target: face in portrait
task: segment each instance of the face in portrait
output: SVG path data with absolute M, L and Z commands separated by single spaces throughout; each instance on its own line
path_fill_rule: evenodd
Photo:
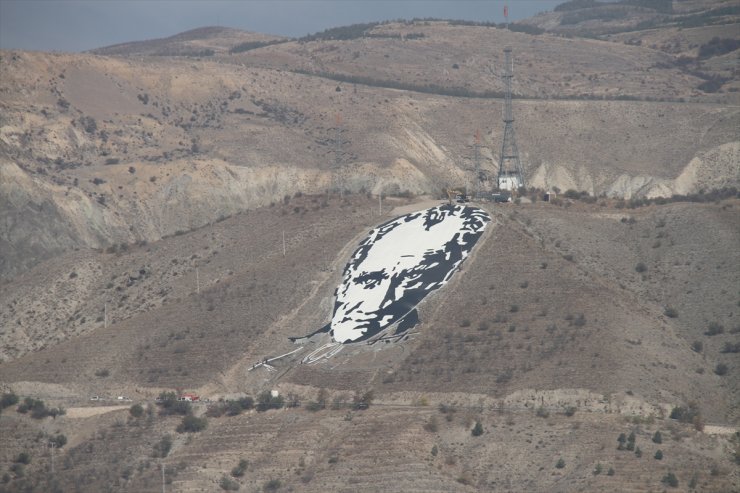
M 376 335 L 411 312 L 429 293 L 445 284 L 467 256 L 481 235 L 491 217 L 482 209 L 459 205 L 443 205 L 396 218 L 372 230 L 353 255 L 344 271 L 343 282 L 337 289 L 330 333 L 335 341 L 345 343 L 364 341 Z

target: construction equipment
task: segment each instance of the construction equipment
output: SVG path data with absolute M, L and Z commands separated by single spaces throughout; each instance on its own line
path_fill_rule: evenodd
M 467 195 L 464 191 L 461 191 L 453 189 L 447 189 L 446 192 L 448 196 L 449 204 L 452 204 L 453 200 L 457 203 L 465 203 L 471 201 Z

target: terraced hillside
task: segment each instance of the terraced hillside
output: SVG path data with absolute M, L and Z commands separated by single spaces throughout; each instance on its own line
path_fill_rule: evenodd
M 64 342 L 48 341 L 46 347 L 1 365 L 0 378 L 12 390 L 72 409 L 88 408 L 88 395 L 127 395 L 147 406 L 163 388 L 189 389 L 214 399 L 275 390 L 304 404 L 300 408 L 210 419 L 207 430 L 188 438 L 173 431 L 179 420 L 154 416 L 143 422 L 128 417 L 126 408 L 105 422 L 64 416 L 39 422 L 8 409 L 1 418 L 20 431 L 4 467 L 24 448 L 43 458 L 45 451 L 31 439 L 40 429 L 69 435 L 70 447 L 59 455 L 74 465 L 60 475 L 60 482 L 101 481 L 136 492 L 157 489 L 160 472 L 148 452 L 167 432 L 178 438 L 167 461 L 173 483 L 186 492 L 212 488 L 243 458 L 250 464 L 241 484 L 256 489 L 272 480 L 306 491 L 344 491 L 348 485 L 373 491 L 408 491 L 415 477 L 418 491 L 462 491 L 523 485 L 536 490 L 607 489 L 637 491 L 657 486 L 668 471 L 678 474 L 682 485 L 701 480 L 708 489 L 721 490 L 739 482 L 731 466 L 738 391 L 734 353 L 722 350 L 736 339 L 736 293 L 727 289 L 737 278 L 737 200 L 701 205 L 680 203 L 634 209 L 616 209 L 611 202 L 562 206 L 542 203 L 492 207 L 494 223 L 459 275 L 422 305 L 421 323 L 410 340 L 397 344 L 348 348 L 324 364 L 299 365 L 302 354 L 274 363 L 278 371 L 248 370 L 253 363 L 295 348 L 286 339 L 324 324 L 331 313 L 331 298 L 342 264 L 367 229 L 379 221 L 370 198 L 350 196 L 346 204 L 307 197 L 235 217 L 206 228 L 128 250 L 65 257 L 67 269 L 96 262 L 114 285 L 90 290 L 106 292 L 112 324 L 104 329 L 100 321 L 84 329 L 85 335 L 63 334 L 64 322 L 56 322 Z M 108 425 L 124 445 L 146 426 L 135 452 L 116 460 L 121 449 L 108 443 L 101 449 L 89 431 L 103 433 Z M 31 281 L 43 271 L 39 267 L 18 279 L 46 307 L 54 284 Z M 702 422 L 694 425 L 667 419 L 675 407 L 697 406 Z M 643 457 L 616 449 L 618 434 L 635 431 Z M 370 388 L 376 397 L 369 411 L 354 411 L 344 406 Z M 328 390 L 327 402 L 340 409 L 312 412 L 307 409 L 322 387 Z M 659 447 L 649 439 L 657 428 L 676 438 Z M 81 307 L 98 307 L 103 298 L 80 291 Z M 289 241 L 284 259 L 276 223 L 285 227 Z M 469 435 L 476 419 L 484 424 L 485 441 Z M 147 308 L 136 299 L 151 300 L 155 289 L 162 290 L 162 300 Z M 200 294 L 194 293 L 195 261 L 199 266 Z M 723 326 L 721 333 L 710 334 L 707 320 Z M 161 275 L 129 274 L 139 266 Z M 189 256 L 181 245 L 199 246 Z M 564 471 L 554 467 L 561 456 L 565 462 Z M 652 458 L 660 447 L 666 461 Z M 511 459 L 500 464 L 503 449 Z M 338 251 L 336 259 L 321 252 Z M 599 462 L 604 474 L 593 474 Z
M 622 197 L 664 196 L 738 184 L 738 111 L 731 92 L 708 94 L 697 88 L 702 80 L 672 65 L 675 55 L 648 48 L 598 40 L 525 34 L 492 27 L 462 26 L 439 21 L 376 25 L 361 38 L 282 42 L 233 53 L 223 50 L 211 57 L 154 56 L 130 47 L 113 56 L 5 51 L 0 56 L 0 103 L 4 109 L 0 135 L 0 210 L 7 226 L 0 236 L 0 266 L 5 278 L 75 247 L 105 248 L 114 244 L 148 241 L 201 226 L 219 218 L 281 200 L 286 194 L 323 192 L 331 186 L 330 169 L 338 163 L 343 167 L 342 186 L 355 192 L 433 194 L 446 186 L 473 186 L 473 134 L 482 130 L 482 164 L 488 187 L 496 173 L 500 143 L 500 82 L 488 69 L 498 70 L 503 47 L 511 44 L 516 55 L 516 93 L 515 116 L 527 183 L 544 188 L 576 189 Z M 182 34 L 190 43 L 212 41 L 212 29 Z
M 209 27 L 168 38 L 107 47 L 83 55 L 0 51 L 0 492 L 162 491 L 198 492 L 230 491 L 733 491 L 740 490 L 740 388 L 738 384 L 740 245 L 740 141 L 734 51 L 723 52 L 734 13 L 705 16 L 706 24 L 679 29 L 680 17 L 704 15 L 707 1 L 690 0 L 663 14 L 630 1 L 577 7 L 567 12 L 626 11 L 622 20 L 583 19 L 561 30 L 562 10 L 509 28 L 428 20 L 350 26 L 295 40 Z M 500 149 L 500 86 L 494 75 L 504 46 L 512 45 L 517 63 L 514 107 L 520 151 L 529 187 L 512 203 L 476 203 L 494 219 L 457 273 L 420 305 L 420 322 L 403 341 L 351 345 L 315 364 L 302 359 L 325 341 L 316 336 L 301 347 L 288 339 L 312 332 L 329 322 L 343 267 L 368 230 L 395 217 L 437 205 L 444 189 L 473 186 L 475 130 L 481 129 L 483 186 L 492 187 Z M 163 392 L 198 394 L 202 402 L 180 403 Z M 542 202 L 542 190 L 558 191 L 552 202 Z M 646 204 L 642 198 L 681 196 Z

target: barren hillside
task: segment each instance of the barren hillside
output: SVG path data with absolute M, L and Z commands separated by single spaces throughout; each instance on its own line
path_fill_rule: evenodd
M 721 349 L 737 339 L 737 292 L 725 289 L 737 282 L 738 201 L 707 205 L 677 204 L 628 210 L 598 204 L 493 206 L 494 224 L 454 282 L 422 305 L 421 323 L 410 340 L 398 344 L 348 348 L 324 365 L 298 365 L 303 353 L 275 364 L 279 371 L 247 370 L 255 362 L 293 349 L 287 338 L 323 325 L 331 313 L 331 297 L 341 266 L 365 231 L 392 212 L 388 206 L 380 218 L 373 199 L 351 195 L 348 202 L 303 196 L 157 242 L 108 253 L 72 253 L 18 277 L 15 289 L 3 289 L 3 324 L 14 328 L 4 338 L 6 357 L 16 358 L 0 366 L 1 380 L 17 392 L 76 409 L 91 395 L 127 395 L 147 405 L 162 388 L 190 389 L 212 398 L 252 394 L 271 387 L 306 404 L 324 387 L 340 408 L 358 392 L 374 389 L 376 397 L 370 411 L 327 410 L 314 414 L 305 408 L 211 419 L 208 430 L 187 440 L 179 434 L 168 462 L 173 483 L 183 491 L 210 488 L 243 458 L 252 472 L 239 482 L 256 489 L 273 479 L 306 491 L 343 491 L 348 481 L 366 491 L 409 491 L 411 476 L 424 475 L 418 491 L 468 491 L 503 488 L 560 491 L 606 489 L 636 491 L 658 486 L 666 471 L 674 471 L 685 486 L 695 478 L 711 490 L 732 489 L 740 479 L 732 471 L 730 441 L 667 418 L 673 408 L 696 402 L 705 421 L 726 426 L 737 423 L 737 358 Z M 174 418 L 131 419 L 125 410 L 106 419 L 62 417 L 44 426 L 75 437 L 61 456 L 67 465 L 59 477 L 63 484 L 115 484 L 132 491 L 155 491 L 160 474 L 146 452 L 178 424 Z M 31 419 L 6 409 L 5 425 L 25 427 L 13 450 L 27 449 L 39 427 Z M 636 431 L 643 458 L 616 449 L 617 435 Z M 469 428 L 478 419 L 487 431 L 482 441 L 470 435 Z M 675 437 L 658 446 L 649 439 L 657 429 Z M 119 436 L 120 448 L 98 438 L 101 433 Z M 37 466 L 43 465 L 44 449 L 31 445 Z M 705 335 L 711 321 L 725 327 L 721 334 Z M 492 468 L 503 449 L 512 459 Z M 104 327 L 102 304 L 108 302 L 109 327 Z M 281 228 L 286 230 L 287 252 L 282 257 Z M 659 447 L 667 459 L 651 467 Z M 134 440 L 138 452 L 119 455 Z M 715 374 L 719 363 L 730 368 L 725 375 Z M 562 457 L 566 465 L 561 472 L 554 464 Z M 457 410 L 439 413 L 439 403 Z M 677 307 L 676 315 L 666 316 L 666 307 Z M 601 462 L 604 476 L 592 473 Z M 33 332 L 41 325 L 55 330 Z
M 344 27 L 296 40 L 215 27 L 75 54 L 0 51 L 0 438 L 0 492 L 161 491 L 164 476 L 167 491 L 424 491 L 740 491 L 739 387 L 740 273 L 740 157 L 737 55 L 733 40 L 734 0 L 710 8 L 705 1 L 672 2 L 670 14 L 628 0 L 603 6 L 579 0 L 510 28 L 430 19 Z M 419 305 L 420 323 L 399 341 L 346 345 L 334 356 L 314 364 L 303 358 L 328 340 L 328 334 L 298 345 L 288 339 L 312 332 L 330 322 L 343 267 L 369 230 L 392 218 L 436 205 L 445 188 L 474 187 L 474 134 L 481 129 L 482 186 L 490 190 L 496 177 L 502 134 L 500 69 L 504 45 L 515 51 L 515 127 L 528 188 L 512 203 L 475 202 L 493 218 L 469 256 L 447 284 Z M 209 400 L 190 404 L 174 399 L 187 390 Z M 542 202 L 543 191 L 557 191 L 551 202 Z
M 5 226 L 0 238 L 3 249 L 0 270 L 11 277 L 44 259 L 75 247 L 104 248 L 114 244 L 153 240 L 301 192 L 314 193 L 330 188 L 330 168 L 338 163 L 344 168 L 344 187 L 353 191 L 435 193 L 447 186 L 473 185 L 473 133 L 483 130 L 482 167 L 489 179 L 496 174 L 501 134 L 501 99 L 460 95 L 500 94 L 500 83 L 487 69 L 499 65 L 501 52 L 480 47 L 513 45 L 517 62 L 516 91 L 531 98 L 515 100 L 516 124 L 526 177 L 531 186 L 569 188 L 622 197 L 682 194 L 738 184 L 738 108 L 708 101 L 690 78 L 662 65 L 665 54 L 641 47 L 591 40 L 529 35 L 496 28 L 425 23 L 378 25 L 368 38 L 279 43 L 243 52 L 202 58 L 161 56 L 111 58 L 89 55 L 4 52 L 0 61 L 3 119 L 0 129 L 0 200 Z M 332 81 L 338 73 L 370 78 L 366 84 Z M 394 37 L 411 29 L 426 35 L 412 39 Z M 618 100 L 626 93 L 652 101 Z M 654 101 L 687 97 L 687 103 Z

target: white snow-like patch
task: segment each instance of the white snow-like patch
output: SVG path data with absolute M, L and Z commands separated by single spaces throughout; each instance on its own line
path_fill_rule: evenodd
M 345 267 L 343 282 L 336 290 L 336 300 L 330 333 L 335 341 L 343 343 L 365 340 L 376 335 L 411 312 L 428 293 L 444 285 L 471 251 L 490 219 L 486 212 L 478 208 L 459 205 L 442 205 L 396 218 L 371 231 Z

